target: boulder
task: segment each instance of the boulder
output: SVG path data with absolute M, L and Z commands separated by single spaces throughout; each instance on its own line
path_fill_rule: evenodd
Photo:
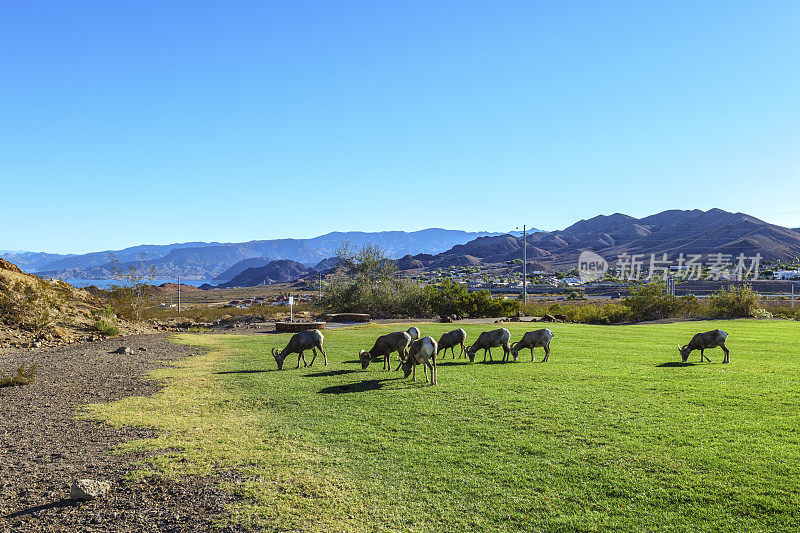
M 130 347 L 126 346 L 122 346 L 110 353 L 119 354 L 133 354 L 133 350 Z
M 104 495 L 109 491 L 111 486 L 110 483 L 102 481 L 86 479 L 73 481 L 70 491 L 70 496 L 72 499 L 86 501 L 95 499 Z

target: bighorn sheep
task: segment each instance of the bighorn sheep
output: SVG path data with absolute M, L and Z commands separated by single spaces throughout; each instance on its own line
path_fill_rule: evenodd
M 426 336 L 411 344 L 408 355 L 402 365 L 404 373 L 404 377 L 408 377 L 413 372 L 412 380 L 415 380 L 415 367 L 420 364 L 424 364 L 423 368 L 425 375 L 426 383 L 428 383 L 427 370 L 429 367 L 431 371 L 431 385 L 437 384 L 437 377 L 438 375 L 436 363 L 436 356 L 438 349 L 436 341 L 430 337 Z
M 405 331 L 407 331 L 411 337 L 412 343 L 420 338 L 420 331 L 417 327 L 413 326 L 412 327 Z
M 288 355 L 294 353 L 298 353 L 298 363 L 297 368 L 299 368 L 301 358 L 305 366 L 312 366 L 316 358 L 318 349 L 322 352 L 325 362 L 325 366 L 328 366 L 327 355 L 323 347 L 324 335 L 318 330 L 308 330 L 299 332 L 293 335 L 285 348 L 279 352 L 273 347 L 272 354 L 278 366 L 278 370 L 282 370 L 283 364 Z M 310 349 L 314 353 L 311 363 L 307 365 L 304 355 L 304 351 Z
M 680 354 L 682 358 L 682 362 L 686 362 L 691 352 L 695 350 L 700 350 L 701 354 L 700 363 L 704 358 L 710 363 L 710 359 L 704 355 L 704 350 L 717 347 L 721 347 L 725 355 L 722 363 L 729 363 L 729 351 L 725 345 L 728 334 L 721 330 L 717 329 L 703 333 L 698 333 L 694 335 L 689 343 L 682 347 L 678 345 Z
M 545 356 L 542 362 L 547 362 L 550 354 L 550 344 L 555 334 L 550 330 L 545 328 L 533 331 L 526 332 L 520 341 L 516 342 L 511 345 L 511 354 L 516 362 L 521 349 L 529 348 L 531 352 L 531 359 L 534 363 L 534 347 L 543 347 L 545 352 Z
M 491 348 L 494 347 L 502 346 L 504 351 L 504 361 L 508 359 L 510 349 L 509 345 L 510 337 L 510 332 L 504 328 L 482 332 L 473 345 L 467 346 L 466 351 L 471 363 L 474 362 L 476 351 L 480 349 L 484 349 L 484 357 L 483 362 L 485 362 L 487 351 L 491 362 L 493 360 L 491 354 Z
M 459 328 L 448 332 L 442 335 L 438 343 L 437 355 L 438 355 L 438 351 L 445 350 L 445 357 L 446 355 L 446 350 L 450 349 L 455 360 L 454 347 L 460 345 L 461 349 L 459 357 L 463 356 L 465 349 L 466 333 L 464 329 Z
M 384 360 L 383 370 L 391 370 L 391 366 L 389 360 L 389 355 L 393 352 L 397 352 L 402 360 L 405 360 L 408 349 L 411 343 L 411 336 L 408 332 L 403 331 L 391 333 L 378 337 L 370 351 L 360 350 L 359 355 L 363 370 L 367 368 L 372 358 L 383 356 Z

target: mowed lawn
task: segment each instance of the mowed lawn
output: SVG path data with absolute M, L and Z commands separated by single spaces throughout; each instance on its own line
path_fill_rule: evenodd
M 152 398 L 134 398 L 91 408 L 91 414 L 115 424 L 146 424 L 164 430 L 159 437 L 125 447 L 161 451 L 143 467 L 170 476 L 226 472 L 227 485 L 242 497 L 230 512 L 269 529 L 436 531 L 531 531 L 658 530 L 791 531 L 800 527 L 800 323 L 772 319 L 629 326 L 548 325 L 556 333 L 549 363 L 539 363 L 544 353 L 537 347 L 535 364 L 526 349 L 515 364 L 481 364 L 482 351 L 471 365 L 465 359 L 439 358 L 439 385 L 427 386 L 419 366 L 415 383 L 395 371 L 383 372 L 379 361 L 362 372 L 357 355 L 359 349 L 369 349 L 377 336 L 409 325 L 366 326 L 324 331 L 330 366 L 324 367 L 320 355 L 313 368 L 295 369 L 297 358 L 291 355 L 279 372 L 269 350 L 285 345 L 291 335 L 182 335 L 178 341 L 204 347 L 204 352 L 156 374 L 171 385 Z M 686 344 L 693 334 L 718 327 L 727 331 L 732 363 L 723 366 L 721 349 L 706 351 L 713 363 L 698 364 L 699 352 L 693 352 L 688 365 L 680 365 L 677 343 Z M 457 325 L 421 323 L 422 335 L 439 336 Z M 537 325 L 511 323 L 512 341 Z M 469 341 L 493 326 L 465 325 Z M 502 349 L 494 349 L 495 360 L 502 358 Z

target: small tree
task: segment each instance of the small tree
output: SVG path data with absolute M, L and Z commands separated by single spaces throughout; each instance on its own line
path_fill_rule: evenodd
M 108 291 L 108 300 L 115 310 L 129 320 L 138 321 L 142 319 L 144 311 L 150 303 L 153 292 L 152 285 L 146 283 L 155 279 L 156 270 L 154 265 L 146 266 L 146 253 L 140 254 L 139 261 L 123 266 L 115 255 L 109 252 L 109 262 L 114 279 L 120 283 L 111 285 Z
M 394 263 L 379 246 L 370 244 L 355 251 L 348 242 L 344 242 L 337 251 L 338 265 L 346 271 L 347 278 L 335 281 L 328 286 L 320 302 L 321 307 L 329 312 L 346 312 L 367 313 L 377 316 L 430 316 L 431 310 L 422 287 L 414 282 L 396 277 L 396 267 Z

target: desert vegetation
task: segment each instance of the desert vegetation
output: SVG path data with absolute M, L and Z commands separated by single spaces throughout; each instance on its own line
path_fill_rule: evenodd
M 37 368 L 35 363 L 31 363 L 29 364 L 21 364 L 14 370 L 7 374 L 5 371 L 0 370 L 0 387 L 5 387 L 27 385 L 31 383 L 35 380 Z

